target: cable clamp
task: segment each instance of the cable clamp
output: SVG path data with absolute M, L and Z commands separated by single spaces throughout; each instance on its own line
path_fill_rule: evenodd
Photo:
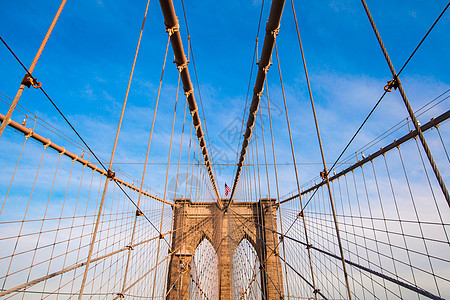
M 284 235 L 280 235 L 279 240 L 281 242 L 283 242 L 284 238 Z
M 323 180 L 327 180 L 326 179 L 328 175 L 327 171 L 325 170 L 321 172 L 320 171 L 320 176 Z
M 34 130 L 30 130 L 30 132 L 26 135 L 25 136 L 26 140 L 27 139 L 32 136 L 34 132 L 32 131 Z
M 136 212 L 136 216 L 144 216 L 144 213 L 139 209 L 137 209 Z
M 61 156 L 65 154 L 66 150 L 65 148 L 62 148 L 62 151 L 58 154 Z
M 190 90 L 185 92 L 184 91 L 184 95 L 188 98 L 192 93 L 193 95 L 193 89 Z
M 71 160 L 74 162 L 78 159 L 78 155 L 74 155 L 76 156 Z
M 125 297 L 123 293 L 118 293 L 116 294 L 119 298 L 124 299 Z
M 437 124 L 433 126 L 437 129 L 439 129 L 439 127 L 440 123 Z M 435 118 L 433 118 L 435 117 L 431 118 L 431 121 L 434 121 Z
M 134 248 L 130 245 L 125 246 L 125 248 L 129 250 L 134 250 Z
M 313 245 L 311 244 L 307 244 L 306 247 L 306 249 L 309 249 L 313 247 Z
M 297 218 L 304 217 L 304 212 L 302 211 L 298 213 Z
M 163 239 L 164 238 L 162 234 L 160 233 L 159 235 L 159 239 Z
M 320 291 L 320 289 L 316 289 L 312 292 L 315 294 L 319 293 Z
M 261 92 L 257 93 L 258 98 L 260 99 L 262 97 L 263 93 L 263 91 L 259 91 Z
M 48 141 L 44 146 L 44 149 L 51 145 L 51 141 L 49 138 Z
M 187 68 L 187 66 L 189 62 L 189 61 L 184 62 L 186 63 L 181 64 L 177 64 L 177 69 L 178 69 L 180 73 L 186 68 Z
M 41 87 L 41 83 L 37 81 L 37 79 L 30 76 L 31 75 L 27 73 L 22 80 L 21 84 L 22 84 L 28 87 L 29 89 L 32 86 L 37 89 Z
M 387 84 L 384 88 L 384 91 L 387 92 L 391 92 L 393 87 L 395 90 L 399 87 L 399 83 L 397 78 L 396 75 L 393 79 L 393 80 L 387 82 Z
M 268 65 L 262 68 L 262 69 L 265 73 L 266 75 L 268 73 L 269 69 L 272 64 L 273 63 L 269 63 Z
M 179 25 L 177 24 L 172 27 L 166 29 L 166 31 L 169 35 L 170 38 L 174 33 L 179 31 Z
M 108 179 L 111 180 L 113 180 L 115 176 L 115 172 L 113 172 L 113 171 L 109 169 L 107 172 L 107 174 L 106 174 Z
M 277 28 L 271 31 L 270 33 L 275 39 L 276 37 L 279 33 L 279 29 L 280 29 L 278 26 Z

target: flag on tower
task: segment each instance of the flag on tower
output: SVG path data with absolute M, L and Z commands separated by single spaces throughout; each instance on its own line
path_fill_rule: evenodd
M 231 191 L 231 190 L 227 185 L 225 182 L 225 196 L 229 196 L 228 195 Z

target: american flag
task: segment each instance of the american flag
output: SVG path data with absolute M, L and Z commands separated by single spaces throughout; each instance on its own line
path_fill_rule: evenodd
M 229 196 L 228 195 L 231 191 L 231 190 L 227 185 L 225 182 L 225 196 Z

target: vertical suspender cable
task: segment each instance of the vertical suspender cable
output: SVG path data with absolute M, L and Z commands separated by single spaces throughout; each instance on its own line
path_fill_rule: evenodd
M 296 25 L 299 44 L 301 52 L 302 60 L 309 93 L 312 110 L 315 123 L 316 130 L 324 169 L 323 173 L 322 173 L 327 186 L 334 222 L 342 263 L 344 276 L 348 295 L 349 299 L 353 299 L 352 298 L 346 265 L 338 224 L 337 219 L 335 207 L 328 175 L 328 172 L 325 159 L 323 147 L 320 135 L 319 127 L 315 109 L 313 97 L 310 82 L 306 64 L 306 62 L 299 32 L 297 19 L 294 6 L 292 0 L 291 1 L 294 13 L 294 18 Z
M 176 113 L 178 100 L 180 81 L 180 74 L 178 77 L 177 91 L 176 94 L 175 105 L 174 109 L 172 125 L 170 143 L 169 148 L 167 165 L 164 192 L 163 198 L 165 201 L 167 193 L 167 188 L 169 172 L 170 163 L 172 150 L 173 137 L 174 129 L 176 118 Z M 165 203 L 163 203 L 160 226 L 159 232 L 162 232 L 163 223 L 164 219 L 165 207 Z M 157 266 L 154 274 L 154 278 L 152 290 L 152 299 L 154 296 L 156 281 L 158 268 Z M 156 258 L 156 262 L 158 262 L 160 250 L 161 237 L 158 241 L 158 246 Z
M 125 110 L 130 87 L 139 48 L 147 12 L 148 8 L 148 3 L 145 14 L 143 22 L 133 63 L 132 69 L 130 75 L 126 95 L 124 100 L 116 134 L 108 169 L 108 175 L 113 174 L 111 170 L 114 158 L 118 140 L 122 123 Z M 93 249 L 100 220 L 107 189 L 109 180 L 105 180 L 105 183 L 100 204 L 96 219 L 96 221 L 90 246 L 87 259 L 86 266 L 81 285 L 79 293 L 79 300 L 83 299 L 82 298 L 83 292 L 87 277 L 88 272 Z
M 303 212 L 301 216 L 303 223 L 304 230 L 306 243 L 309 245 L 309 241 L 305 216 L 303 209 L 303 204 L 300 187 L 297 167 L 291 130 L 286 99 L 285 94 L 279 58 L 277 46 L 275 42 L 275 48 L 277 61 L 283 98 L 285 109 L 286 119 L 288 130 L 291 148 L 292 157 L 294 166 L 294 170 L 296 178 L 297 189 L 299 196 L 300 207 Z M 307 247 L 308 256 L 309 260 L 313 289 L 314 297 L 317 300 L 317 294 L 316 289 L 317 291 L 315 280 L 312 259 L 311 252 L 311 248 Z M 293 0 L 290 1 L 293 7 Z M 280 207 L 281 210 L 281 204 Z
M 129 80 L 126 93 L 125 99 L 127 99 L 129 92 L 136 62 L 139 50 L 146 18 L 148 12 L 149 4 L 150 0 L 148 0 L 147 3 L 142 23 L 141 30 L 139 36 L 138 43 L 136 48 L 135 55 Z M 147 163 L 148 153 L 147 149 L 147 154 L 144 166 L 143 176 L 142 176 L 140 189 L 138 197 L 137 205 L 139 208 L 143 187 L 144 179 Z M 129 263 L 131 256 L 131 247 L 130 247 L 128 253 L 123 282 L 122 293 L 125 288 L 127 277 Z M 132 233 L 130 241 L 130 246 L 133 244 L 135 232 L 136 222 L 137 224 L 138 213 L 136 213 L 133 226 Z M 156 107 L 155 109 L 155 115 L 156 113 Z M 151 134 L 150 139 L 151 141 Z M 152 128 L 153 131 L 153 125 Z
M 273 130 L 271 114 L 270 103 L 269 91 L 267 79 L 265 83 L 266 84 L 267 94 L 268 114 L 270 129 L 270 133 L 272 145 L 272 150 L 275 178 L 277 197 L 278 208 L 280 215 L 280 227 L 282 235 L 281 237 L 282 239 L 284 234 L 283 230 L 282 213 L 281 214 L 280 200 L 279 191 L 278 176 L 275 151 L 275 146 L 273 134 Z M 287 298 L 289 299 L 290 295 L 289 294 L 289 282 L 287 274 L 287 268 L 285 263 L 284 267 L 286 279 L 286 284 Z M 283 241 L 282 245 L 283 257 L 286 258 L 285 248 L 285 244 Z M 276 48 L 276 41 L 274 41 L 275 50 Z M 282 280 L 282 275 L 280 280 L 280 278 L 279 277 L 280 283 Z M 278 245 L 280 244 L 279 242 Z

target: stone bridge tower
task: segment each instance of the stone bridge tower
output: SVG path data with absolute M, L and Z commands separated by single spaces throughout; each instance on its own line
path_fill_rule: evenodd
M 168 273 L 167 290 L 168 294 L 167 299 L 189 299 L 190 267 L 190 262 L 197 247 L 203 239 L 208 239 L 215 249 L 218 259 L 219 282 L 217 285 L 219 289 L 218 293 L 220 299 L 231 299 L 232 291 L 231 292 L 232 257 L 238 245 L 243 239 L 247 239 L 255 249 L 261 265 L 260 277 L 263 297 L 265 299 L 280 299 L 279 290 L 283 296 L 283 282 L 281 262 L 279 258 L 278 235 L 274 233 L 277 229 L 276 211 L 277 207 L 275 199 L 262 199 L 258 202 L 233 202 L 227 210 L 220 210 L 216 203 L 211 202 L 203 203 L 193 203 L 188 199 L 176 199 L 174 209 L 172 248 L 176 252 L 171 257 Z M 224 199 L 223 202 L 226 207 L 228 200 Z

